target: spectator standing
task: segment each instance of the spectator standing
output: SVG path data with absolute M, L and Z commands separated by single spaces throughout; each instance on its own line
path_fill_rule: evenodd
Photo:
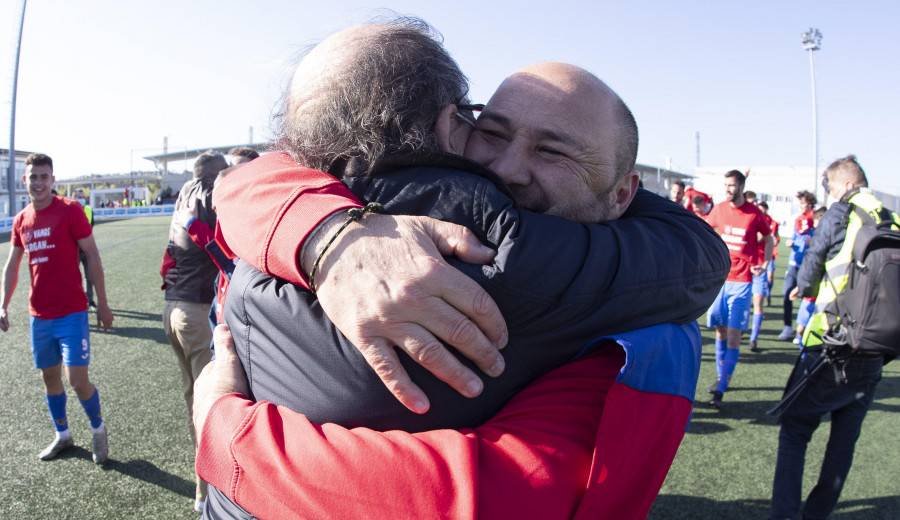
M 193 179 L 184 185 L 179 194 L 169 233 L 169 241 L 163 260 L 164 289 L 166 302 L 163 313 L 163 324 L 167 338 L 178 360 L 182 377 L 182 389 L 187 408 L 187 416 L 190 435 L 196 448 L 196 436 L 191 415 L 194 381 L 211 358 L 210 345 L 212 334 L 207 321 L 211 303 L 215 297 L 214 283 L 218 269 L 204 248 L 205 244 L 197 244 L 188 230 L 196 220 L 214 230 L 216 222 L 216 215 L 212 207 L 212 190 L 217 174 L 228 166 L 224 156 L 209 150 L 198 157 L 194 165 Z M 207 484 L 197 476 L 194 507 L 201 512 L 207 496 Z M 175 218 L 187 208 L 197 213 L 186 222 Z M 167 272 L 172 265 L 177 265 L 177 269 Z
M 99 392 L 89 378 L 90 347 L 86 297 L 81 284 L 81 275 L 78 268 L 78 250 L 83 250 L 87 256 L 88 268 L 96 285 L 98 305 L 97 322 L 108 330 L 114 319 L 107 302 L 102 265 L 89 223 L 81 206 L 69 199 L 53 195 L 51 190 L 55 181 L 52 159 L 44 154 L 31 154 L 25 159 L 26 168 L 23 178 L 32 202 L 14 217 L 10 252 L 0 284 L 0 330 L 6 332 L 10 326 L 7 313 L 8 305 L 17 284 L 20 262 L 27 250 L 31 281 L 29 299 L 31 344 L 35 367 L 42 372 L 46 402 L 56 430 L 56 439 L 38 455 L 41 460 L 49 460 L 75 445 L 68 427 L 66 407 L 67 396 L 62 381 L 63 365 L 68 382 L 75 391 L 90 422 L 93 435 L 93 462 L 104 465 L 108 457 L 108 439 L 106 426 L 101 414 Z
M 79 258 L 84 271 L 85 287 L 85 291 L 88 301 L 88 306 L 90 310 L 96 310 L 96 305 L 94 301 L 94 292 L 87 261 L 87 256 L 83 250 L 79 248 Z M 92 229 L 94 225 L 93 210 L 91 206 L 87 203 L 82 187 L 75 190 L 75 200 L 81 204 Z
M 835 507 L 850 469 L 856 442 L 860 435 L 862 423 L 873 400 L 876 387 L 881 378 L 885 355 L 859 352 L 835 356 L 833 368 L 827 367 L 814 376 L 802 393 L 782 414 L 772 498 L 770 520 L 795 519 L 800 512 L 803 518 L 827 518 Z M 881 203 L 868 188 L 866 175 L 853 154 L 835 161 L 826 169 L 823 182 L 830 198 L 836 201 L 824 214 L 798 272 L 798 286 L 791 291 L 790 297 L 816 297 L 816 309 L 804 335 L 804 344 L 822 343 L 810 333 L 823 334 L 829 325 L 823 311 L 846 286 L 853 243 L 863 223 L 851 208 L 855 205 L 879 220 L 884 213 Z M 802 482 L 807 446 L 824 414 L 831 414 L 830 432 L 818 480 L 800 511 Z M 797 375 L 805 374 L 824 354 L 820 349 L 806 352 L 796 370 Z M 893 222 L 900 224 L 900 216 L 888 211 Z M 823 279 L 826 272 L 830 280 Z
M 814 208 L 817 201 L 816 196 L 808 191 L 804 190 L 797 193 L 796 197 L 800 208 L 801 213 L 795 220 L 792 238 L 787 241 L 786 245 L 791 248 L 788 266 L 784 281 L 783 298 L 783 329 L 777 338 L 782 341 L 789 341 L 794 338 L 793 317 L 793 304 L 789 296 L 793 289 L 797 287 L 797 274 L 812 237 Z
M 797 318 L 797 333 L 793 342 L 802 348 L 803 344 L 802 339 L 805 328 L 808 324 L 814 311 L 815 303 L 815 298 L 803 296 L 801 302 Z M 819 227 L 821 220 L 827 209 L 823 206 L 816 209 L 813 216 L 813 233 L 815 233 L 815 229 Z

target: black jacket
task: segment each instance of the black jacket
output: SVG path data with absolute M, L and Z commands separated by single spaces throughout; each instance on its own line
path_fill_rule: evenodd
M 343 179 L 360 200 L 381 202 L 391 214 L 425 215 L 467 226 L 484 242 L 499 250 L 493 264 L 475 267 L 450 258 L 449 262 L 482 285 L 497 303 L 507 321 L 510 337 L 505 350 L 506 370 L 499 378 L 484 378 L 485 389 L 479 398 L 466 399 L 400 352 L 402 364 L 431 400 L 431 410 L 421 416 L 408 411 L 390 394 L 352 344 L 329 321 L 311 293 L 241 264 L 234 271 L 226 302 L 225 317 L 231 329 L 255 399 L 285 405 L 308 416 L 314 422 L 413 431 L 477 426 L 495 414 L 514 394 L 545 373 L 569 361 L 589 349 L 598 337 L 662 323 L 687 323 L 700 317 L 714 300 L 731 265 L 725 244 L 704 221 L 672 202 L 641 189 L 623 218 L 606 224 L 579 224 L 565 219 L 519 210 L 490 171 L 455 156 L 428 157 L 426 166 L 413 166 L 374 176 Z M 474 365 L 457 354 L 474 371 Z
M 174 259 L 177 267 L 177 276 L 174 284 L 167 284 L 165 290 L 165 299 L 210 304 L 215 297 L 215 287 L 214 280 L 219 270 L 205 249 L 194 244 L 184 227 L 176 225 L 173 218 L 170 228 L 167 248 L 170 256 Z M 198 207 L 198 219 L 214 229 L 216 224 L 216 215 L 212 208 L 211 196 L 213 185 L 213 179 L 194 178 L 183 186 L 176 202 L 176 210 L 181 209 L 195 199 Z

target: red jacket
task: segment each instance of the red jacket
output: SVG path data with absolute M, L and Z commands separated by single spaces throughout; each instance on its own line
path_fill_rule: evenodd
M 548 519 L 645 518 L 664 480 L 682 438 L 690 416 L 691 400 L 682 394 L 693 395 L 699 363 L 700 330 L 694 325 L 653 327 L 619 340 L 622 349 L 602 349 L 596 354 L 554 370 L 518 394 L 492 419 L 476 429 L 431 431 L 413 434 L 400 431 L 377 432 L 364 428 L 348 429 L 332 424 L 316 425 L 289 409 L 263 402 L 254 404 L 239 394 L 224 395 L 212 408 L 201 435 L 196 466 L 199 475 L 258 518 L 441 518 L 450 519 L 499 518 Z

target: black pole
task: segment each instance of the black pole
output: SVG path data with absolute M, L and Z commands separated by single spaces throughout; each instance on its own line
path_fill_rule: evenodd
M 28 0 L 23 0 L 20 21 L 13 78 L 10 126 L 9 165 L 8 164 L 7 184 L 9 203 L 9 217 L 16 215 L 15 194 L 15 188 L 16 184 L 15 179 L 15 123 L 16 107 L 17 85 L 20 52 L 26 5 Z

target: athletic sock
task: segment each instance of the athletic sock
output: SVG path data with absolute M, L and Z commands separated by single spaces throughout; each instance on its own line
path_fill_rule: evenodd
M 753 320 L 750 338 L 750 341 L 756 341 L 758 337 L 761 324 L 763 320 L 763 314 L 753 314 Z
M 56 431 L 56 439 L 59 440 L 64 440 L 71 439 L 71 435 L 70 431 L 67 427 L 65 430 L 60 431 Z
M 68 430 L 68 426 L 66 408 L 67 395 L 65 391 L 61 393 L 54 395 L 45 394 L 47 405 L 55 428 L 57 432 Z
M 81 400 L 79 399 L 84 410 L 89 419 L 92 428 L 99 428 L 103 422 L 101 415 L 101 410 L 99 396 L 99 392 L 95 386 L 95 390 L 91 397 L 86 400 Z
M 719 379 L 722 379 L 724 371 L 723 366 L 724 359 L 727 348 L 727 340 L 723 340 L 715 339 L 715 346 L 716 350 L 715 354 L 717 374 Z
M 724 356 L 723 366 L 724 376 L 720 379 L 717 391 L 724 393 L 726 391 L 736 367 L 739 355 L 739 349 L 734 349 L 728 348 Z

